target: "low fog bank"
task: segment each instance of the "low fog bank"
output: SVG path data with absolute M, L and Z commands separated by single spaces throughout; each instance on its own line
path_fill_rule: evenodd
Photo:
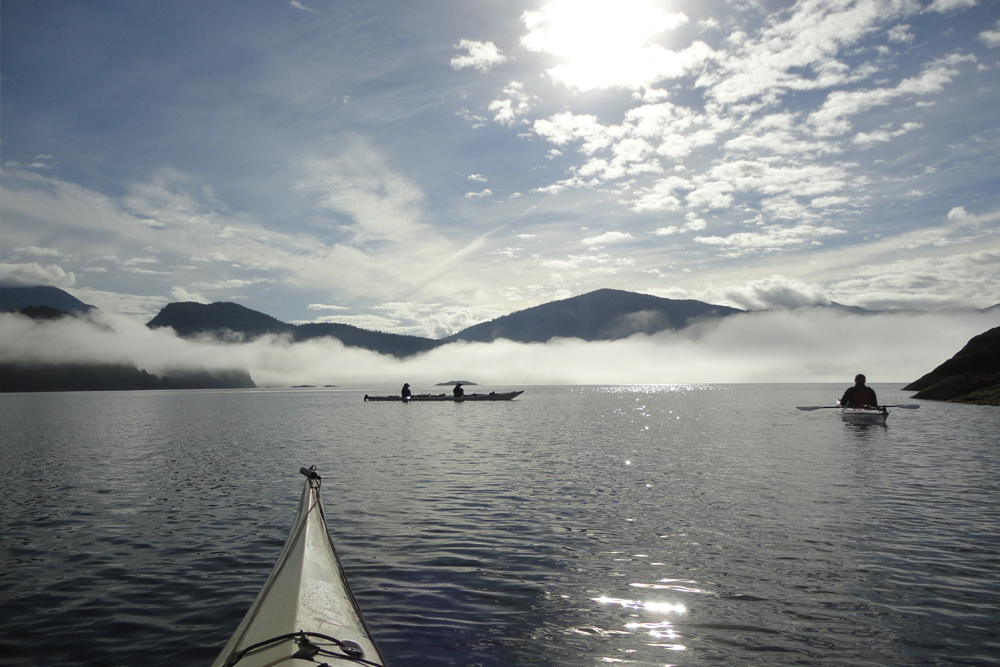
M 370 387 L 393 386 L 408 382 L 418 388 L 463 376 L 487 386 L 558 384 L 848 382 L 861 371 L 873 382 L 910 383 L 952 356 L 972 337 L 1000 324 L 999 313 L 854 315 L 824 308 L 753 313 L 727 318 L 687 329 L 611 342 L 588 342 L 565 338 L 544 344 L 520 344 L 502 340 L 491 344 L 454 343 L 405 360 L 345 346 L 330 338 L 292 344 L 288 338 L 271 336 L 243 344 L 227 344 L 208 339 L 192 340 L 178 338 L 170 329 L 151 330 L 135 319 L 98 313 L 91 322 L 72 318 L 43 323 L 13 313 L 0 316 L 0 358 L 4 361 L 130 363 L 159 376 L 182 370 L 247 369 L 258 386 L 327 385 Z

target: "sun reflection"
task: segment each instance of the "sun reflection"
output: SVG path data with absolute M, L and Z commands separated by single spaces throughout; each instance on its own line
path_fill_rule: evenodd
M 594 601 L 604 604 L 616 604 L 628 609 L 635 609 L 663 613 L 674 613 L 681 614 L 686 613 L 687 610 L 685 606 L 681 604 L 662 602 L 647 602 L 636 600 L 632 600 L 602 596 L 598 598 L 593 598 Z
M 674 584 L 655 584 L 635 583 L 631 583 L 630 586 L 637 588 L 672 590 L 689 593 L 700 593 L 704 592 L 703 590 Z M 665 581 L 674 581 L 672 580 L 662 580 Z
M 660 620 L 656 621 L 627 623 L 624 627 L 631 631 L 641 631 L 646 633 L 656 642 L 647 644 L 648 646 L 677 651 L 687 650 L 685 646 L 678 642 L 681 638 L 675 629 L 672 620 Z M 687 609 L 684 605 L 677 603 L 635 600 L 603 596 L 592 600 L 604 604 L 616 604 L 627 609 L 640 610 L 655 613 L 680 615 L 686 613 Z
M 593 391 L 601 393 L 619 394 L 620 393 L 632 393 L 653 394 L 675 392 L 708 391 L 719 390 L 725 387 L 721 385 L 697 384 L 641 384 L 619 385 L 605 385 L 594 388 Z

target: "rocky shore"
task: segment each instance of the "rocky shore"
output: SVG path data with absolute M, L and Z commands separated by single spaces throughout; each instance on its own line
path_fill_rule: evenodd
M 972 338 L 959 352 L 930 372 L 903 388 L 908 391 L 917 391 L 913 398 L 995 406 L 1000 406 L 1000 326 Z

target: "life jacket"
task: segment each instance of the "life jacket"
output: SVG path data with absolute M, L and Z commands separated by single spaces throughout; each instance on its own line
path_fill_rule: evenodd
M 859 408 L 867 407 L 876 405 L 877 399 L 874 391 L 871 389 L 865 386 L 856 389 L 852 398 L 852 407 Z

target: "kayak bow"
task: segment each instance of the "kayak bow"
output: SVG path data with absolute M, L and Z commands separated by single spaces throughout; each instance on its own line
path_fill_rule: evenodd
M 349 587 L 341 564 L 327 529 L 320 494 L 321 478 L 312 467 L 299 470 L 307 478 L 290 534 L 268 579 L 230 640 L 214 662 L 212 667 L 262 667 L 288 663 L 292 665 L 314 665 L 321 660 L 340 660 L 350 663 L 383 667 L 383 660 L 365 624 L 356 601 Z

